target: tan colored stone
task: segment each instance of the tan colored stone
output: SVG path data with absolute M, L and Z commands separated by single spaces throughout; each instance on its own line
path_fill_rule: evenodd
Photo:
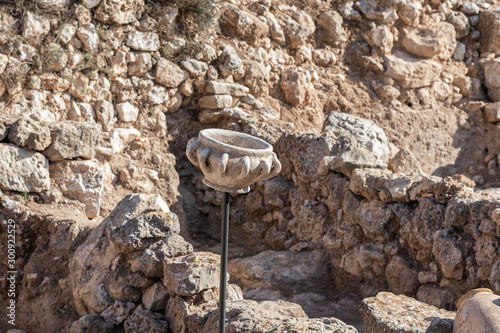
M 189 73 L 181 68 L 175 64 L 164 58 L 160 58 L 157 63 L 156 74 L 155 80 L 159 83 L 169 88 L 174 88 L 178 86 L 185 80 L 189 77 Z

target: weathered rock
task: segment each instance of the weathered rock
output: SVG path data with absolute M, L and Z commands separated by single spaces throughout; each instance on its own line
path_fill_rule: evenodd
M 248 94 L 249 90 L 248 88 L 242 85 L 222 82 L 213 81 L 209 81 L 206 88 L 206 92 L 217 95 L 229 95 L 233 96 L 240 97 L 244 96 Z
M 101 316 L 105 321 L 114 325 L 119 325 L 125 321 L 130 315 L 136 306 L 133 302 L 129 302 L 125 303 L 119 301 L 115 301 L 115 303 L 104 310 L 101 314 Z
M 401 20 L 406 24 L 410 26 L 414 26 L 417 25 L 418 21 L 420 15 L 419 10 L 416 5 L 410 4 L 404 4 L 398 11 L 398 15 Z
M 99 125 L 88 123 L 84 123 L 69 121 L 51 124 L 50 127 L 52 142 L 42 153 L 51 161 L 60 161 L 64 159 L 69 159 L 77 157 L 90 158 L 94 158 L 97 145 L 100 141 L 101 133 L 101 129 Z
M 110 238 L 114 245 L 118 247 L 122 253 L 127 253 L 138 250 L 144 250 L 157 242 L 163 240 L 172 235 L 179 233 L 180 227 L 178 219 L 176 215 L 170 212 L 165 213 L 159 212 L 149 212 L 140 215 L 114 228 L 109 231 Z
M 61 48 L 61 46 L 55 43 L 50 43 L 47 52 L 47 56 L 45 60 L 46 60 L 48 68 L 49 68 L 54 71 L 59 71 L 65 68 L 67 64 L 68 58 L 68 57 L 65 50 Z
M 485 79 L 484 83 L 488 90 L 488 95 L 493 102 L 500 102 L 500 59 L 493 59 L 486 64 L 484 68 Z
M 112 103 L 108 101 L 104 100 L 102 100 L 97 103 L 96 104 L 96 109 L 95 111 L 97 119 L 99 120 L 102 125 L 104 130 L 110 132 L 113 128 L 113 127 L 116 122 L 116 118 L 114 115 L 114 107 Z
M 347 40 L 347 35 L 343 28 L 343 21 L 342 17 L 338 12 L 330 10 L 325 12 L 321 13 L 318 21 L 318 28 L 323 29 L 324 38 L 327 43 L 334 46 L 338 44 Z
M 284 92 L 286 97 L 286 101 L 290 104 L 294 106 L 298 106 L 304 103 L 309 96 L 309 92 L 311 88 L 307 81 L 306 76 L 302 73 L 291 70 L 286 70 L 282 72 L 282 76 L 281 87 Z
M 280 24 L 274 15 L 269 11 L 265 13 L 265 15 L 268 20 L 269 27 L 270 33 L 272 40 L 282 46 L 286 45 L 286 41 L 285 36 Z
M 86 51 L 92 53 L 97 53 L 99 49 L 99 36 L 97 32 L 94 24 L 91 23 L 87 26 L 82 26 L 78 28 L 76 34 L 80 40 L 83 44 Z
M 410 264 L 407 259 L 400 256 L 394 256 L 387 266 L 386 272 L 386 276 L 390 289 L 396 294 L 407 294 L 414 295 L 416 292 L 419 285 L 418 273 Z
M 500 119 L 500 102 L 496 102 L 498 103 L 492 103 L 485 106 L 484 111 L 486 117 L 489 122 L 493 123 L 497 123 Z
M 166 313 L 169 323 L 170 329 L 175 332 L 201 332 L 203 326 L 208 318 L 208 314 L 217 308 L 218 302 L 218 289 L 209 289 L 202 292 L 195 297 L 187 297 L 177 296 L 170 298 L 167 306 Z M 241 289 L 236 285 L 230 283 L 227 287 L 227 301 L 230 302 L 238 301 L 243 299 L 243 295 Z
M 407 51 L 416 56 L 424 58 L 430 58 L 437 56 L 442 59 L 447 59 L 451 57 L 456 47 L 455 27 L 448 23 L 442 22 L 430 26 L 411 29 L 402 37 L 402 45 Z
M 50 22 L 46 18 L 39 16 L 32 12 L 28 10 L 24 18 L 22 30 L 23 32 L 23 36 L 29 39 L 35 39 L 44 36 L 48 34 L 50 30 Z
M 163 282 L 170 293 L 179 295 L 188 296 L 194 295 L 206 289 L 217 287 L 219 286 L 219 256 L 208 252 L 195 252 L 186 256 L 178 257 L 164 261 L 164 278 Z
M 117 111 L 118 117 L 121 121 L 128 122 L 133 122 L 137 120 L 139 114 L 139 110 L 133 105 L 128 102 L 124 102 L 116 105 L 116 109 Z
M 101 224 L 88 236 L 83 244 L 78 248 L 69 264 L 70 280 L 75 306 L 78 313 L 82 315 L 89 313 L 100 313 L 114 303 L 105 287 L 104 283 L 108 284 L 111 276 L 116 276 L 113 263 L 122 252 L 112 243 L 107 235 L 109 231 L 126 223 L 142 214 L 147 210 L 165 213 L 169 212 L 168 206 L 159 195 L 131 194 L 124 198 Z M 120 285 L 120 291 L 130 288 L 125 280 Z M 122 273 L 127 277 L 127 272 L 122 269 Z
M 189 77 L 189 73 L 186 71 L 181 69 L 180 67 L 166 59 L 160 58 L 157 63 L 156 74 L 155 80 L 159 83 L 169 88 L 175 88 L 186 79 Z
M 358 331 L 355 328 L 347 325 L 339 320 L 334 318 L 319 318 L 309 319 L 298 304 L 281 301 L 274 302 L 268 301 L 258 303 L 250 300 L 243 300 L 236 302 L 232 302 L 228 304 L 226 331 L 236 333 L 278 332 L 282 333 L 289 332 L 339 332 L 354 333 Z M 203 328 L 202 333 L 213 333 L 217 332 L 218 311 L 213 311 L 208 318 L 206 323 Z
M 464 14 L 460 12 L 456 11 L 452 11 L 447 17 L 447 21 L 453 25 L 455 29 L 456 33 L 456 38 L 459 39 L 463 38 L 469 35 L 470 30 L 470 26 L 468 17 Z
M 445 229 L 436 231 L 433 238 L 433 249 L 432 251 L 437 261 L 440 265 L 443 275 L 448 278 L 460 280 L 463 274 L 464 264 L 463 255 L 459 245 L 455 239 L 456 237 L 451 229 Z
M 163 315 L 143 309 L 140 305 L 134 312 L 124 323 L 125 333 L 163 333 L 168 331 L 168 324 L 165 317 Z
M 161 282 L 157 282 L 147 289 L 144 293 L 142 297 L 142 303 L 147 310 L 156 311 L 165 309 L 168 300 L 168 296 L 167 289 L 163 286 Z
M 239 72 L 242 68 L 243 63 L 241 59 L 238 55 L 233 47 L 229 45 L 224 45 L 222 49 L 222 53 L 219 59 L 220 63 L 219 68 L 223 76 L 231 75 Z
M 81 318 L 73 323 L 70 329 L 70 333 L 110 333 L 114 332 L 114 328 L 113 324 L 107 322 L 101 317 L 97 315 L 90 314 L 81 317 Z
M 49 166 L 48 160 L 41 154 L 24 149 L 11 144 L 6 144 L 0 143 L 0 156 L 3 156 L 0 160 L 0 189 L 9 190 L 20 192 L 42 192 L 50 189 Z
M 480 48 L 481 52 L 492 52 L 496 54 L 496 55 L 500 54 L 500 11 L 496 10 L 490 11 L 486 10 L 479 13 L 479 22 L 478 29 L 481 33 L 480 38 Z
M 53 10 L 59 10 L 67 8 L 70 3 L 70 0 L 37 0 L 35 1 L 43 7 Z
M 151 54 L 147 53 L 140 53 L 134 55 L 135 57 L 135 61 L 133 62 L 128 63 L 128 75 L 131 75 L 140 76 L 148 72 L 152 67 L 153 66 Z
M 9 140 L 13 143 L 21 147 L 26 147 L 35 150 L 41 151 L 48 147 L 51 143 L 51 139 L 50 130 L 37 121 L 29 117 L 22 117 L 10 127 L 9 132 Z
M 130 48 L 141 51 L 147 51 L 152 52 L 157 51 L 160 47 L 160 42 L 159 38 L 157 34 L 152 32 L 146 32 L 136 31 L 128 35 L 127 44 Z
M 143 253 L 143 254 L 129 261 L 132 272 L 141 272 L 148 277 L 161 277 L 163 274 L 163 262 L 169 258 L 188 255 L 193 252 L 193 248 L 191 244 L 184 240 L 184 238 L 178 235 L 172 235 L 164 240 L 156 242 L 147 248 Z
M 389 161 L 389 168 L 395 173 L 401 173 L 411 175 L 422 175 L 423 173 L 421 170 L 418 162 L 409 149 L 402 149 Z
M 290 41 L 290 47 L 293 49 L 297 49 L 302 46 L 307 44 L 308 37 L 313 34 L 313 30 L 301 24 L 294 20 L 289 19 L 286 26 L 286 32 L 288 37 Z
M 245 73 L 245 85 L 249 88 L 253 95 L 258 96 L 264 95 L 268 93 L 268 82 L 270 78 L 269 72 L 268 68 L 259 62 L 253 61 L 248 61 Z
M 71 83 L 71 85 L 68 91 L 71 95 L 82 100 L 82 101 L 87 103 L 91 101 L 91 96 L 89 93 L 89 78 L 80 72 L 76 72 L 73 76 Z
M 50 170 L 51 177 L 55 180 L 64 194 L 85 204 L 85 212 L 88 218 L 94 218 L 99 216 L 102 192 L 104 183 L 104 172 L 100 164 L 95 160 L 89 160 L 87 161 L 64 161 L 51 165 Z
M 339 139 L 342 137 L 349 137 L 350 146 L 348 150 L 354 150 L 357 148 L 362 148 L 371 152 L 377 160 L 383 163 L 387 162 L 389 155 L 388 141 L 384 131 L 373 122 L 369 120 L 359 118 L 348 114 L 337 112 L 332 112 L 327 118 L 324 125 L 323 132 L 328 132 L 334 134 Z
M 224 118 L 230 119 L 241 120 L 247 119 L 251 116 L 248 113 L 237 107 L 232 108 L 226 108 L 219 110 L 202 110 L 199 115 L 199 119 L 200 123 L 204 124 L 215 123 Z
M 121 25 L 131 23 L 137 20 L 140 18 L 144 9 L 144 0 L 102 0 L 99 6 L 96 11 L 96 18 L 104 23 Z
M 169 94 L 167 90 L 164 86 L 154 86 L 149 90 L 147 95 L 148 99 L 151 104 L 162 104 L 169 100 Z
M 228 271 L 232 278 L 239 282 L 245 290 L 250 290 L 259 288 L 268 289 L 274 289 L 282 285 L 293 286 L 312 286 L 327 278 L 328 275 L 326 262 L 329 260 L 324 253 L 316 251 L 307 252 L 274 251 L 269 250 L 252 257 L 230 260 Z
M 230 95 L 211 95 L 202 97 L 198 100 L 198 103 L 201 108 L 212 109 L 220 109 L 227 108 L 231 107 L 233 100 L 232 96 Z
M 455 316 L 455 312 L 446 311 L 418 301 L 412 298 L 402 295 L 397 296 L 388 292 L 380 292 L 374 297 L 364 299 L 360 310 L 364 320 L 364 324 L 363 331 L 372 333 L 385 332 L 440 333 L 453 332 L 453 320 Z
M 416 88 L 430 86 L 435 81 L 439 79 L 442 70 L 442 66 L 436 62 L 429 60 L 423 60 L 411 57 L 402 53 L 397 52 L 393 55 L 385 55 L 386 75 L 398 81 L 403 88 Z
M 206 62 L 199 61 L 195 59 L 190 58 L 185 60 L 181 63 L 184 68 L 193 76 L 203 76 L 208 70 L 208 66 Z
M 1 120 L 0 122 L 0 141 L 4 140 L 7 136 L 8 134 L 8 130 L 9 130 Z
M 378 20 L 383 22 L 392 24 L 398 17 L 396 11 L 396 7 L 394 3 L 390 1 L 384 0 L 362 0 L 355 2 L 355 6 L 367 19 L 372 20 Z
M 269 28 L 267 24 L 252 14 L 245 11 L 240 10 L 237 6 L 227 3 L 224 9 L 221 13 L 221 17 L 219 22 L 224 32 L 242 39 L 251 44 L 255 44 L 268 34 Z
M 385 26 L 386 25 L 382 25 L 370 31 L 369 36 L 370 37 L 369 41 L 371 45 L 379 48 L 382 52 L 386 54 L 391 52 L 393 45 L 394 37 L 389 27 Z

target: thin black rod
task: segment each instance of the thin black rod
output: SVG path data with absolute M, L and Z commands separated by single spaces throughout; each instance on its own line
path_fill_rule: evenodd
M 227 270 L 228 244 L 229 215 L 229 202 L 230 196 L 228 192 L 224 192 L 224 202 L 222 218 L 221 235 L 221 254 L 220 277 L 220 284 L 219 307 L 219 333 L 224 333 L 225 331 L 226 298 L 226 288 L 227 280 L 226 282 Z

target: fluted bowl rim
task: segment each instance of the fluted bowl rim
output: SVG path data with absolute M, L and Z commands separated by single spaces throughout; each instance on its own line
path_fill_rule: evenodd
M 272 145 L 261 139 L 245 133 L 221 129 L 204 129 L 199 132 L 199 139 L 208 146 L 214 149 L 231 154 L 261 157 L 268 155 L 273 149 Z M 242 141 L 254 144 L 254 148 L 247 144 L 247 147 L 241 146 L 234 144 L 226 143 L 220 140 L 225 137 L 236 137 Z

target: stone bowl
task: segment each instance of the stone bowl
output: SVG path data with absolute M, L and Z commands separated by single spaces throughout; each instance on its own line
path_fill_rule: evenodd
M 236 193 L 246 193 L 250 190 L 249 186 L 255 182 L 269 179 L 277 175 L 281 169 L 281 164 L 269 143 L 248 134 L 219 129 L 206 129 L 199 132 L 198 137 L 192 138 L 188 143 L 186 152 L 189 160 L 195 165 L 200 167 L 205 177 L 202 181 L 208 186 L 223 192 Z

